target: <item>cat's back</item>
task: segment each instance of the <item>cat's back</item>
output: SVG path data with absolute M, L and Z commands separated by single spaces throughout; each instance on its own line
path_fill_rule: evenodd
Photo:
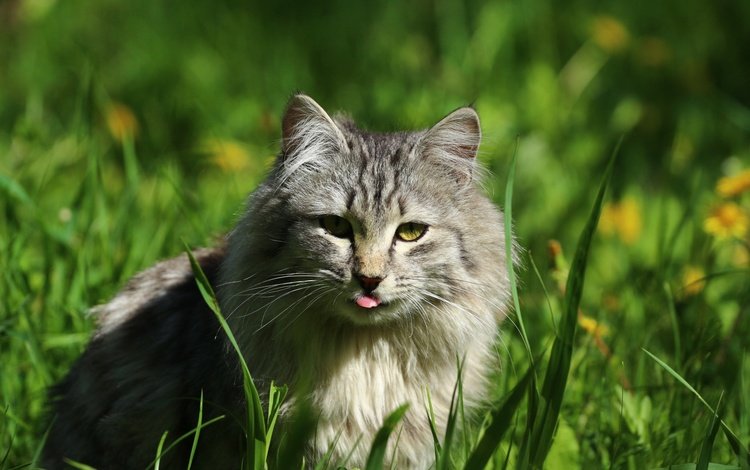
M 225 351 L 220 326 L 200 295 L 187 256 L 183 256 L 164 261 L 137 275 L 108 303 L 93 309 L 98 321 L 98 328 L 90 344 L 70 372 L 52 391 L 53 403 L 52 408 L 53 422 L 45 449 L 45 463 L 48 468 L 61 468 L 66 458 L 97 467 L 103 465 L 109 468 L 144 468 L 154 460 L 158 443 L 163 433 L 169 431 L 164 449 L 176 438 L 194 428 L 197 422 L 200 397 L 203 392 L 204 421 L 227 413 L 235 400 L 233 381 L 235 368 Z M 230 450 L 237 445 L 231 416 L 201 432 L 201 444 L 211 442 L 211 427 L 221 431 L 225 455 L 238 455 Z M 214 282 L 225 253 L 222 248 L 196 251 L 195 256 L 210 281 Z M 183 467 L 191 439 L 185 439 L 186 444 L 169 451 L 161 465 Z M 218 450 L 212 442 L 210 450 Z

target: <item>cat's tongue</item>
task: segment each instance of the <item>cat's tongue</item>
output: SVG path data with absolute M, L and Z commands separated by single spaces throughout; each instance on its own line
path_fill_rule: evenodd
M 363 295 L 359 297 L 355 301 L 358 306 L 364 308 L 374 308 L 380 305 L 381 301 L 375 297 L 367 295 Z

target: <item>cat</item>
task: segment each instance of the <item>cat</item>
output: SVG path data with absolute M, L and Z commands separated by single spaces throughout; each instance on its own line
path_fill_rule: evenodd
M 259 391 L 267 391 L 271 381 L 290 387 L 280 418 L 288 418 L 302 401 L 309 403 L 318 419 L 315 431 L 305 450 L 308 464 L 330 452 L 334 463 L 348 457 L 347 465 L 364 467 L 373 437 L 389 413 L 406 402 L 411 405 L 403 419 L 398 443 L 387 454 L 398 468 L 429 468 L 434 462 L 434 444 L 425 406 L 428 391 L 438 431 L 445 428 L 458 373 L 457 360 L 462 360 L 461 376 L 465 406 L 472 409 L 482 403 L 487 393 L 487 376 L 497 363 L 495 349 L 499 326 L 507 314 L 509 293 L 505 240 L 501 212 L 482 191 L 477 156 L 481 138 L 479 116 L 470 106 L 455 110 L 429 129 L 412 132 L 376 133 L 362 130 L 346 115 L 331 116 L 311 98 L 301 93 L 291 97 L 283 117 L 281 150 L 266 180 L 250 196 L 243 216 L 219 247 L 195 251 L 196 258 L 216 291 L 221 309 L 245 357 Z M 242 415 L 244 407 L 238 362 L 215 318 L 200 295 L 186 255 L 160 263 L 134 277 L 110 302 L 94 309 L 99 325 L 86 351 L 52 393 L 52 421 L 43 457 L 48 468 L 59 468 L 64 457 L 101 468 L 145 468 L 155 459 L 157 443 L 166 430 L 171 440 L 191 430 L 197 424 L 200 396 L 204 402 L 203 422 L 220 415 L 228 416 L 201 431 L 194 468 L 239 468 L 243 455 Z M 185 468 L 193 439 L 187 439 L 165 454 L 161 467 Z

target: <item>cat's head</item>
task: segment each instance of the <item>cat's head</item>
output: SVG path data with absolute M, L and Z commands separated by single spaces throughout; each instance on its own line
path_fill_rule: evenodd
M 233 251 L 244 252 L 244 263 L 260 264 L 268 290 L 280 299 L 248 301 L 250 305 L 267 302 L 285 308 L 290 315 L 327 315 L 357 324 L 376 324 L 404 318 L 422 317 L 426 321 L 441 308 L 461 307 L 466 296 L 484 296 L 489 304 L 500 302 L 490 291 L 506 292 L 500 214 L 477 187 L 477 153 L 481 139 L 479 116 L 469 106 L 454 111 L 425 132 L 372 133 L 358 129 L 349 119 L 330 117 L 313 99 L 301 94 L 291 99 L 282 122 L 282 149 L 271 175 L 254 197 L 244 223 L 234 233 L 230 244 L 251 243 L 255 246 Z M 243 229 L 254 235 L 243 240 Z

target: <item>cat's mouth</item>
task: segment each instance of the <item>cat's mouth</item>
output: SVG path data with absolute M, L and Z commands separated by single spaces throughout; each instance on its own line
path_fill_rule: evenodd
M 376 308 L 382 304 L 382 300 L 378 297 L 374 295 L 370 294 L 360 294 L 353 300 L 357 305 L 362 308 L 369 309 Z

